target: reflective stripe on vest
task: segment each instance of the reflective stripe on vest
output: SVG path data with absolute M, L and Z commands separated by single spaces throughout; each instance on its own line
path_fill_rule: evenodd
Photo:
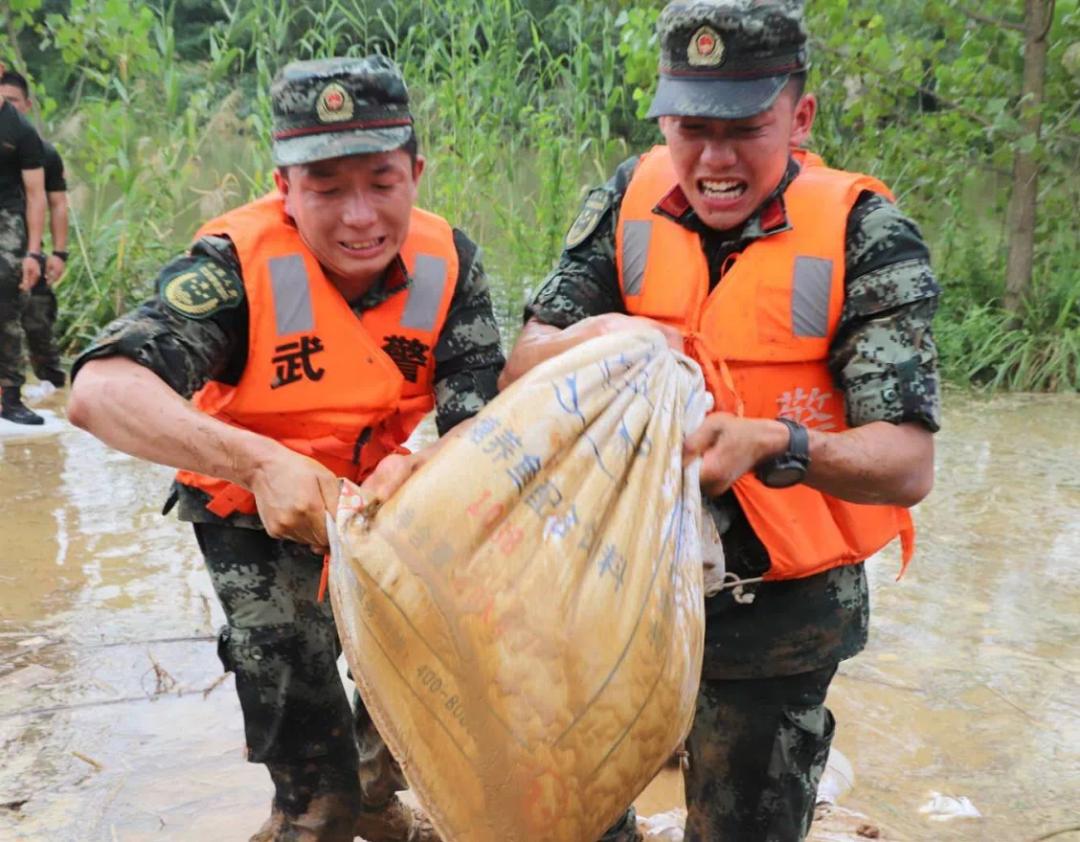
M 294 254 L 271 259 L 268 263 L 271 279 L 276 326 L 278 336 L 311 331 L 314 325 L 314 319 L 310 294 L 309 280 L 302 255 Z
M 791 317 L 794 336 L 819 337 L 827 337 L 829 328 L 829 307 L 832 284 L 833 268 L 833 260 L 804 256 L 798 256 L 795 261 L 792 288 Z
M 427 254 L 418 254 L 412 276 L 412 283 L 408 292 L 408 300 L 401 321 L 402 326 L 422 330 L 429 331 L 434 327 L 443 297 L 447 274 L 447 261 L 443 258 Z
M 271 279 L 275 320 L 278 336 L 311 331 L 314 324 L 310 284 L 303 257 L 296 254 L 272 259 L 268 262 Z M 416 255 L 415 269 L 410 275 L 410 284 L 405 293 L 406 302 L 399 326 L 431 333 L 439 318 L 446 291 L 448 261 L 443 257 L 421 253 Z
M 752 417 L 773 418 L 781 414 L 822 430 L 847 429 L 843 397 L 828 371 L 827 358 L 843 307 L 846 222 L 850 208 L 865 189 L 891 196 L 883 185 L 870 177 L 831 170 L 813 155 L 802 158 L 803 169 L 783 195 L 792 229 L 759 238 L 737 255 L 719 283 L 710 291 L 709 269 L 698 234 L 656 212 L 657 205 L 678 185 L 667 148 L 657 147 L 640 159 L 621 206 L 616 235 L 616 262 L 627 311 L 675 325 L 687 338 L 687 349 L 701 364 L 718 407 Z M 840 500 L 803 485 L 783 490 L 768 489 L 747 473 L 733 487 L 750 523 L 770 554 L 771 566 L 766 578 L 798 578 L 868 557 L 899 535 L 904 543 L 905 567 L 913 549 L 913 529 L 908 511 L 897 507 L 859 505 Z
M 623 268 L 623 287 L 626 295 L 639 295 L 643 285 L 652 233 L 653 222 L 648 220 L 630 220 L 625 223 L 623 242 L 621 253 Z

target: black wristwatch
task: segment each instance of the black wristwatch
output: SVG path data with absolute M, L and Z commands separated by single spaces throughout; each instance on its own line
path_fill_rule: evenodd
M 786 488 L 800 482 L 804 479 L 810 463 L 808 433 L 806 427 L 788 418 L 780 417 L 776 419 L 785 425 L 789 432 L 789 440 L 787 448 L 784 452 L 761 463 L 755 469 L 755 475 L 766 486 L 772 488 Z

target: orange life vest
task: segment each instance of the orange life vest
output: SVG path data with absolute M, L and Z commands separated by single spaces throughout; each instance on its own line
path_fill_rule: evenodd
M 791 229 L 756 240 L 736 256 L 722 280 L 710 292 L 708 264 L 698 234 L 653 211 L 678 183 L 667 147 L 656 147 L 640 159 L 622 203 L 616 234 L 616 262 L 627 311 L 675 326 L 687 337 L 688 350 L 702 366 L 718 409 L 761 418 L 788 417 L 816 430 L 839 431 L 847 428 L 844 400 L 827 367 L 829 347 L 837 329 L 845 294 L 845 232 L 848 215 L 860 193 L 868 189 L 892 198 L 887 188 L 874 178 L 827 168 L 816 155 L 798 153 L 803 168 L 783 194 Z M 914 529 L 908 509 L 885 505 L 864 505 L 843 501 L 803 484 L 784 489 L 770 489 L 748 473 L 734 483 L 735 493 L 751 525 L 771 556 L 767 579 L 799 578 L 865 559 L 900 535 L 905 569 L 914 551 Z
M 414 208 L 401 254 L 412 283 L 408 288 L 358 316 L 326 276 L 285 213 L 281 196 L 275 192 L 202 225 L 196 237 L 222 233 L 230 238 L 238 254 L 249 310 L 248 362 L 236 386 L 211 381 L 193 397 L 194 406 L 217 419 L 269 437 L 322 463 L 336 475 L 360 482 L 384 456 L 400 447 L 433 404 L 434 348 L 445 321 L 460 269 L 450 225 L 438 216 Z M 257 512 L 253 493 L 229 482 L 188 471 L 179 471 L 177 481 L 210 493 L 209 511 L 221 516 Z

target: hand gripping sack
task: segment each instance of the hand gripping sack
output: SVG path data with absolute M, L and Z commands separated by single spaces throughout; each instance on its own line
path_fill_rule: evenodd
M 683 432 L 699 424 L 708 403 L 697 364 L 670 351 L 657 331 L 648 331 L 601 336 L 537 367 L 494 401 L 385 504 L 366 501 L 354 486 L 344 490 L 332 536 L 330 595 L 346 656 L 365 703 L 413 789 L 447 842 L 593 842 L 615 821 L 678 747 L 693 720 L 703 647 L 702 553 L 699 531 L 701 505 L 697 467 L 682 468 Z

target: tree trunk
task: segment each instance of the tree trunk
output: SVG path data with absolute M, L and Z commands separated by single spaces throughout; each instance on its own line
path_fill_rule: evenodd
M 18 41 L 18 32 L 15 27 L 14 13 L 9 12 L 7 16 L 7 23 L 8 37 L 15 60 L 14 66 L 10 66 L 5 69 L 19 71 L 25 73 L 26 69 L 25 61 L 21 53 Z
M 1054 0 L 1025 0 L 1025 33 L 1021 112 L 1021 124 L 1024 134 L 1035 138 L 1035 144 L 1028 153 L 1018 148 L 1014 158 L 1011 192 L 1008 211 L 1009 231 L 1006 276 L 1005 308 L 1018 317 L 1032 281 L 1037 198 L 1039 136 L 1041 128 L 1049 34 L 1054 12 Z

